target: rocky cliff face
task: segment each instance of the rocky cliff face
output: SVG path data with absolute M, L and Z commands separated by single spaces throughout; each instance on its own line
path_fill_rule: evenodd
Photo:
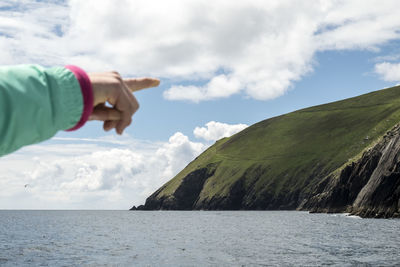
M 374 217 L 379 218 L 400 217 L 400 127 L 396 126 L 390 131 L 371 149 L 365 152 L 359 160 L 348 165 L 338 174 L 332 174 L 328 176 L 317 185 L 312 192 L 300 205 L 298 209 L 314 212 L 346 212 L 363 217 Z
M 172 195 L 164 196 L 160 196 L 160 192 L 164 189 L 163 187 L 158 190 L 149 197 L 148 197 L 144 206 L 139 206 L 139 209 L 152 210 L 164 209 L 165 210 L 192 210 L 194 207 L 196 202 L 205 182 L 214 172 L 214 168 L 202 168 L 190 173 L 184 178 L 182 182 L 177 189 Z
M 134 207 L 131 210 L 157 210 L 161 209 L 166 210 L 293 210 L 297 208 L 299 204 L 299 192 L 283 195 L 282 194 L 277 196 L 264 191 L 259 195 L 254 188 L 254 185 L 257 180 L 257 176 L 252 184 L 246 184 L 246 178 L 247 172 L 229 187 L 227 195 L 208 198 L 201 198 L 200 195 L 205 183 L 214 175 L 216 166 L 209 166 L 205 168 L 198 169 L 184 177 L 178 188 L 173 194 L 167 195 L 162 194 L 164 187 L 162 187 L 150 196 L 148 197 L 144 206 Z M 247 170 L 254 176 L 254 170 Z M 261 176 L 263 171 L 259 169 L 259 175 Z

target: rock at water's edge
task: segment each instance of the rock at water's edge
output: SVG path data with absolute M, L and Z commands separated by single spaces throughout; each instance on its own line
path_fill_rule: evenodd
M 319 183 L 312 195 L 302 203 L 298 209 L 314 212 L 349 212 L 354 215 L 364 217 L 387 218 L 400 217 L 400 127 L 396 126 L 384 136 L 382 140 L 371 149 L 365 152 L 359 160 L 350 164 L 343 169 L 338 177 L 331 175 Z

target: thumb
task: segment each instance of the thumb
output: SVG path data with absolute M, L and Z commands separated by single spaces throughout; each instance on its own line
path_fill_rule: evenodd
M 94 108 L 92 113 L 89 118 L 89 120 L 109 121 L 120 120 L 121 120 L 121 112 L 116 109 L 100 105 Z

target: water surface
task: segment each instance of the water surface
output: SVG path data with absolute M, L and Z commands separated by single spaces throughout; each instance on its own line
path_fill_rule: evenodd
M 96 211 L 0 211 L 0 266 L 69 266 L 73 265 L 94 266 L 275 266 L 300 265 L 315 266 L 326 265 L 349 266 L 355 265 L 368 266 L 391 266 L 400 264 L 400 220 L 362 219 L 341 215 L 313 214 L 291 211 Z

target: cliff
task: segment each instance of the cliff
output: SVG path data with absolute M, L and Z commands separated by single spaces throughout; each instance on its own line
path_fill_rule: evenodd
M 201 209 L 233 210 L 238 209 L 299 209 L 317 212 L 350 212 L 366 217 L 398 217 L 399 197 L 399 168 L 397 163 L 398 145 L 398 129 L 396 125 L 400 120 L 400 87 L 393 87 L 348 99 L 297 111 L 262 121 L 251 126 L 230 138 L 221 139 L 194 160 L 176 176 L 150 196 L 139 209 L 176 209 L 180 210 Z
M 400 218 L 400 127 L 398 124 L 390 131 L 372 148 L 364 152 L 360 159 L 345 166 L 341 171 L 337 171 L 323 179 L 314 189 L 312 195 L 305 199 L 298 209 L 307 210 L 311 212 L 346 212 L 363 217 L 390 218 L 395 217 Z

